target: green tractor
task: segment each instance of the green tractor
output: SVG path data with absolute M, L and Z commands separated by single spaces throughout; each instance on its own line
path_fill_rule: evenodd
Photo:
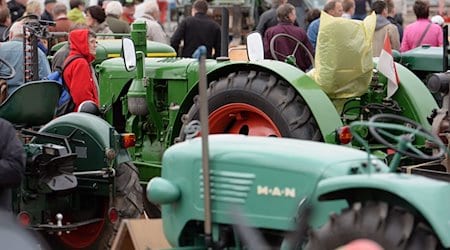
M 450 249 L 449 225 L 450 213 L 450 199 L 445 197 L 450 190 L 449 173 L 430 170 L 431 166 L 439 166 L 444 156 L 448 157 L 448 147 L 435 135 L 419 124 L 407 118 L 392 114 L 376 114 L 367 121 L 351 122 L 350 129 L 367 153 L 352 148 L 303 140 L 235 135 L 208 135 L 208 117 L 206 89 L 206 79 L 200 78 L 200 106 L 201 138 L 190 139 L 169 148 L 164 154 L 162 176 L 151 179 L 147 186 L 147 197 L 151 202 L 161 205 L 164 234 L 173 249 L 284 249 L 333 250 L 360 239 L 367 240 L 381 249 Z M 365 126 L 379 144 L 397 151 L 389 165 L 370 153 L 370 145 L 356 131 Z M 425 160 L 420 164 L 402 167 L 408 172 L 413 170 L 429 177 L 398 173 L 401 157 L 409 157 Z M 412 143 L 420 138 L 433 146 L 433 152 L 425 153 Z M 448 130 L 443 134 L 448 136 Z
M 202 148 L 204 144 L 200 138 L 190 139 L 169 148 L 164 154 L 162 176 L 151 179 L 147 186 L 147 196 L 150 201 L 161 206 L 162 210 L 163 231 L 172 249 L 289 249 L 333 250 L 359 239 L 367 239 L 379 245 L 383 249 L 450 249 L 449 225 L 450 211 L 448 193 L 450 189 L 448 173 L 435 174 L 436 179 L 396 172 L 399 160 L 393 160 L 389 166 L 375 156 L 353 148 L 303 140 L 235 135 L 210 135 L 209 140 L 209 169 L 201 168 L 204 161 Z M 367 126 L 376 139 L 386 146 L 397 150 L 396 159 L 409 155 L 426 160 L 441 159 L 447 147 L 435 136 L 424 129 L 421 125 L 402 117 L 390 114 L 379 114 L 372 117 L 370 121 L 352 123 L 351 128 L 353 132 L 363 126 Z M 419 137 L 436 144 L 437 154 L 427 155 L 410 143 Z M 257 230 L 259 234 L 252 233 L 249 227 Z M 205 171 L 210 179 L 206 183 Z
M 151 202 L 161 205 L 164 234 L 173 249 L 286 249 L 333 250 L 359 239 L 367 240 L 381 249 L 450 249 L 449 225 L 450 213 L 450 201 L 446 196 L 450 189 L 448 172 L 431 171 L 430 167 L 439 166 L 444 156 L 448 157 L 448 146 L 421 125 L 407 118 L 392 114 L 376 114 L 367 121 L 351 122 L 350 129 L 356 140 L 366 149 L 367 153 L 353 148 L 303 140 L 235 135 L 208 135 L 208 109 L 206 91 L 206 79 L 200 78 L 200 112 L 201 138 L 188 139 L 169 148 L 164 154 L 162 176 L 151 179 L 147 186 L 147 197 Z M 363 139 L 358 131 L 365 126 L 377 142 L 386 147 L 397 151 L 389 165 L 370 153 L 369 142 Z M 426 162 L 412 166 L 403 166 L 407 174 L 398 172 L 402 156 L 420 159 Z M 424 140 L 433 147 L 433 152 L 424 152 L 414 145 L 415 140 Z M 412 169 L 428 177 L 408 174 Z M 448 137 L 448 126 L 444 134 Z
M 429 89 L 437 101 L 439 106 L 442 106 L 442 101 L 440 93 L 440 85 L 435 81 L 428 82 L 428 80 L 434 73 L 446 72 L 450 69 L 449 66 L 448 47 L 449 43 L 448 38 L 448 27 L 446 24 L 443 28 L 443 39 L 444 45 L 441 47 L 432 47 L 428 45 L 423 45 L 408 51 L 402 53 L 398 52 L 393 53 L 395 61 L 403 65 L 419 77 L 424 83 L 428 85 Z
M 106 121 L 94 115 L 86 113 L 72 113 L 56 118 L 55 111 L 62 89 L 58 82 L 47 80 L 36 80 L 32 79 L 19 87 L 0 104 L 0 117 L 12 123 L 17 130 L 17 134 L 23 143 L 27 158 L 25 175 L 20 187 L 13 191 L 13 210 L 19 222 L 30 229 L 40 233 L 56 249 L 105 249 L 110 248 L 122 218 L 138 218 L 143 213 L 142 190 L 139 180 L 138 170 L 131 161 L 127 148 L 134 146 L 134 134 L 120 134 Z M 15 73 L 14 68 L 0 58 L 1 80 L 13 78 Z M 29 57 L 33 60 L 25 65 L 33 68 L 25 76 L 38 76 L 32 66 L 36 65 L 36 57 Z M 37 49 L 37 39 L 32 39 L 32 49 Z M 30 33 L 32 38 L 37 34 Z
M 222 56 L 215 60 L 206 60 L 206 76 L 208 85 L 209 133 L 214 134 L 228 133 L 274 137 L 284 137 L 325 142 L 335 144 L 351 145 L 352 141 L 347 125 L 354 120 L 367 120 L 372 116 L 379 113 L 392 113 L 407 117 L 430 129 L 430 123 L 427 118 L 438 106 L 422 82 L 410 71 L 398 64 L 397 68 L 401 83 L 398 90 L 392 99 L 385 99 L 387 80 L 382 74 L 375 72 L 365 94 L 348 100 L 341 111 L 336 108 L 333 102 L 317 84 L 300 69 L 285 63 L 271 60 L 249 61 L 231 61 Z M 195 136 L 195 130 L 191 131 L 199 117 L 198 90 L 198 62 L 191 58 L 145 58 L 146 44 L 144 39 L 136 39 L 145 34 L 145 24 L 134 24 L 132 35 L 134 46 L 123 46 L 128 48 L 135 47 L 137 52 L 124 50 L 125 60 L 118 58 L 108 59 L 97 65 L 100 87 L 100 101 L 105 112 L 105 119 L 120 132 L 133 132 L 136 136 L 136 146 L 129 151 L 140 172 L 141 183 L 145 185 L 148 180 L 161 175 L 161 159 L 164 151 L 173 144 Z M 389 150 L 381 145 L 375 146 L 379 155 L 385 157 Z M 364 127 L 357 131 L 366 139 L 373 140 Z M 415 142 L 420 148 L 425 149 L 425 142 L 419 140 Z M 362 147 L 358 142 L 353 142 L 353 146 Z

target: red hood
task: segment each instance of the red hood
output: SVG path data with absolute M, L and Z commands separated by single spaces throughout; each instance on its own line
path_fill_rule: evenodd
M 77 29 L 79 30 L 74 30 L 69 33 L 69 39 L 71 50 L 69 55 L 80 54 L 85 58 L 86 58 L 88 62 L 92 62 L 95 58 L 96 57 L 89 53 L 89 46 L 88 35 L 89 31 L 86 29 Z

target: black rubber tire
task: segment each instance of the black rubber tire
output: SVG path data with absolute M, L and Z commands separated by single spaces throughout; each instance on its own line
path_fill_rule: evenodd
M 232 72 L 226 77 L 210 83 L 207 93 L 208 99 L 208 109 L 210 114 L 219 108 L 227 104 L 234 103 L 243 103 L 248 104 L 261 110 L 270 117 L 279 130 L 282 137 L 319 141 L 323 140 L 316 121 L 313 116 L 310 109 L 303 99 L 288 82 L 273 75 L 267 72 L 247 71 Z M 199 120 L 199 107 L 198 96 L 195 96 L 194 102 L 189 111 L 182 119 L 183 125 L 178 139 L 182 141 L 185 139 L 184 128 L 191 120 Z
M 115 180 L 116 188 L 116 196 L 114 202 L 114 207 L 119 211 L 120 220 L 113 224 L 108 221 L 107 222 L 104 229 L 97 242 L 99 247 L 94 248 L 97 249 L 110 249 L 116 236 L 122 219 L 133 218 L 139 218 L 143 213 L 143 204 L 142 195 L 143 191 L 139 181 L 139 172 L 135 165 L 131 162 L 125 162 L 120 164 L 116 169 L 116 176 Z
M 394 250 L 431 250 L 440 249 L 437 237 L 431 229 L 419 218 L 402 208 L 397 206 L 390 206 L 386 203 L 382 202 L 367 202 L 362 205 L 359 203 L 355 203 L 352 208 L 344 210 L 341 214 L 331 216 L 329 221 L 323 226 L 317 230 L 311 232 L 305 250 L 322 250 L 335 249 L 357 239 L 367 239 L 375 242 L 385 249 Z

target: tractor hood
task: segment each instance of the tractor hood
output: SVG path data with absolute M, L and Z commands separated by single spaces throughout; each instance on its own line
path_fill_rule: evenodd
M 443 68 L 443 47 L 433 47 L 424 45 L 403 53 L 396 51 L 393 53 L 395 61 L 405 66 L 409 69 L 413 71 L 441 72 L 442 72 Z M 448 58 L 450 64 L 450 58 Z
M 122 52 L 122 39 L 99 39 L 96 51 L 96 58 L 93 64 L 95 65 L 100 63 L 107 59 L 120 57 Z M 175 57 L 176 53 L 174 49 L 168 45 L 161 43 L 151 41 L 147 41 L 147 53 L 146 57 Z M 63 42 L 56 45 L 51 48 L 51 54 L 53 54 L 59 49 L 64 46 L 68 42 Z
M 283 230 L 289 230 L 294 227 L 292 219 L 295 215 L 300 201 L 311 196 L 319 180 L 327 177 L 345 175 L 349 174 L 367 161 L 367 153 L 347 147 L 316 142 L 281 138 L 251 137 L 236 135 L 210 135 L 209 140 L 211 186 L 213 217 L 216 223 L 230 223 L 230 209 L 237 206 L 244 212 L 252 227 L 272 228 Z M 173 146 L 166 151 L 163 158 L 162 178 L 154 178 L 149 182 L 147 195 L 151 201 L 163 204 L 162 208 L 164 225 L 164 229 L 171 244 L 178 245 L 176 236 L 182 231 L 188 221 L 202 221 L 204 216 L 203 207 L 203 196 L 201 142 L 200 137 Z M 379 166 L 387 168 L 382 162 L 375 160 Z M 280 204 L 276 206 L 268 206 L 264 204 Z
M 155 79 L 179 79 L 184 80 L 191 77 L 190 74 L 195 75 L 195 81 L 198 77 L 198 60 L 190 58 L 170 57 L 165 57 L 151 58 L 145 57 L 145 75 L 150 78 Z M 106 60 L 97 67 L 97 71 L 114 78 L 116 78 L 115 73 L 119 71 L 120 77 L 131 77 L 135 75 L 135 72 L 126 72 L 124 65 L 123 58 L 114 58 L 112 59 Z M 218 64 L 217 60 L 210 59 L 206 60 L 207 68 L 210 69 Z M 193 67 L 193 71 L 189 69 Z

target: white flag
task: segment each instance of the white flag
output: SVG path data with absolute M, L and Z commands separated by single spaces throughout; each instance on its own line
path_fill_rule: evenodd
M 377 67 L 378 71 L 384 75 L 388 80 L 387 93 L 387 98 L 389 98 L 397 91 L 399 83 L 399 79 L 396 68 L 393 58 L 392 54 L 392 50 L 390 40 L 387 33 L 386 34 L 384 42 L 384 46 L 381 52 L 378 63 Z

